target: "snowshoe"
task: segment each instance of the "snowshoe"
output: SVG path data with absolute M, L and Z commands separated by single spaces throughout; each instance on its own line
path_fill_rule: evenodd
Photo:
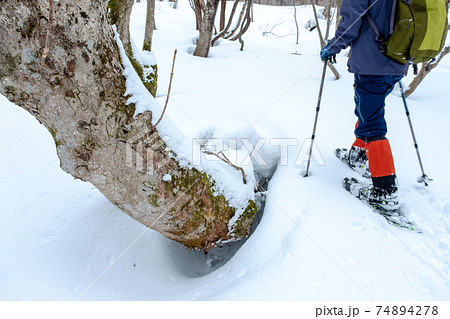
M 340 160 L 346 164 L 352 169 L 361 175 L 362 177 L 369 178 L 371 177 L 371 175 L 365 150 L 359 147 L 353 146 L 350 151 L 345 148 L 339 148 L 335 150 L 335 154 Z
M 389 194 L 384 190 L 374 187 L 371 185 L 364 185 L 354 178 L 345 178 L 343 181 L 343 187 L 353 195 L 367 204 L 372 207 L 374 211 L 382 216 L 387 220 L 389 224 L 421 233 L 421 231 L 418 227 L 407 219 L 402 212 L 400 208 L 400 205 L 397 194 L 398 192 L 396 188 L 393 192 Z
M 390 194 L 388 194 L 385 190 L 374 187 L 371 185 L 368 186 L 361 183 L 355 178 L 345 178 L 343 181 L 343 187 L 352 194 L 356 197 L 370 205 L 376 208 L 381 208 L 387 211 L 393 211 L 399 208 L 399 203 L 398 201 L 396 187 L 395 191 Z

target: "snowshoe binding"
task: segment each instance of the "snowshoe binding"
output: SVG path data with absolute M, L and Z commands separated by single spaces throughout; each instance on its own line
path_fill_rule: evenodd
M 356 178 L 345 178 L 343 181 L 343 187 L 353 195 L 373 208 L 374 211 L 382 216 L 387 220 L 389 224 L 421 233 L 420 229 L 405 217 L 400 208 L 400 204 L 398 198 L 398 192 L 396 187 L 392 193 L 385 192 L 385 190 L 361 183 Z
M 348 150 L 345 148 L 339 148 L 335 150 L 335 154 L 340 160 L 346 164 L 352 169 L 361 175 L 362 177 L 369 178 L 371 177 L 367 158 L 365 150 L 359 147 L 352 146 L 350 150 Z

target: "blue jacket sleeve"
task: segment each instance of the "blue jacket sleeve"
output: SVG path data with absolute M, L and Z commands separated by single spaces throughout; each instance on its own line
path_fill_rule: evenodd
M 342 18 L 338 25 L 334 38 L 328 41 L 329 49 L 331 53 L 336 54 L 350 45 L 352 41 L 358 37 L 363 20 L 363 16 L 367 10 L 369 5 L 369 0 L 343 0 L 340 13 Z

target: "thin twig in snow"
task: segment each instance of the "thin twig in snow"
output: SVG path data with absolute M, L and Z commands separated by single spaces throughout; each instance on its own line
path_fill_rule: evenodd
M 171 89 L 173 76 L 174 74 L 174 67 L 176 58 L 177 50 L 175 50 L 174 53 L 172 68 L 171 73 L 167 95 L 167 96 L 164 108 L 162 113 L 158 121 L 156 122 L 155 127 L 161 122 L 167 108 L 168 103 L 169 101 Z

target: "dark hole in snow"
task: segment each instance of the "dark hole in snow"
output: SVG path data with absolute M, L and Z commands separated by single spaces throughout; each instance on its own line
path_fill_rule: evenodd
M 213 272 L 226 264 L 237 252 L 251 236 L 258 226 L 263 216 L 264 209 L 265 207 L 266 197 L 263 193 L 259 192 L 255 194 L 258 208 L 257 213 L 253 222 L 249 236 L 238 241 L 229 243 L 210 249 L 206 255 L 203 251 L 195 251 L 186 249 L 183 245 L 173 241 L 170 244 L 170 258 L 172 259 L 173 263 L 180 273 L 192 278 L 201 277 Z M 275 165 L 275 169 L 268 178 L 259 178 L 258 183 L 263 190 L 267 190 L 268 185 L 276 169 Z M 254 176 L 257 176 L 256 171 Z

